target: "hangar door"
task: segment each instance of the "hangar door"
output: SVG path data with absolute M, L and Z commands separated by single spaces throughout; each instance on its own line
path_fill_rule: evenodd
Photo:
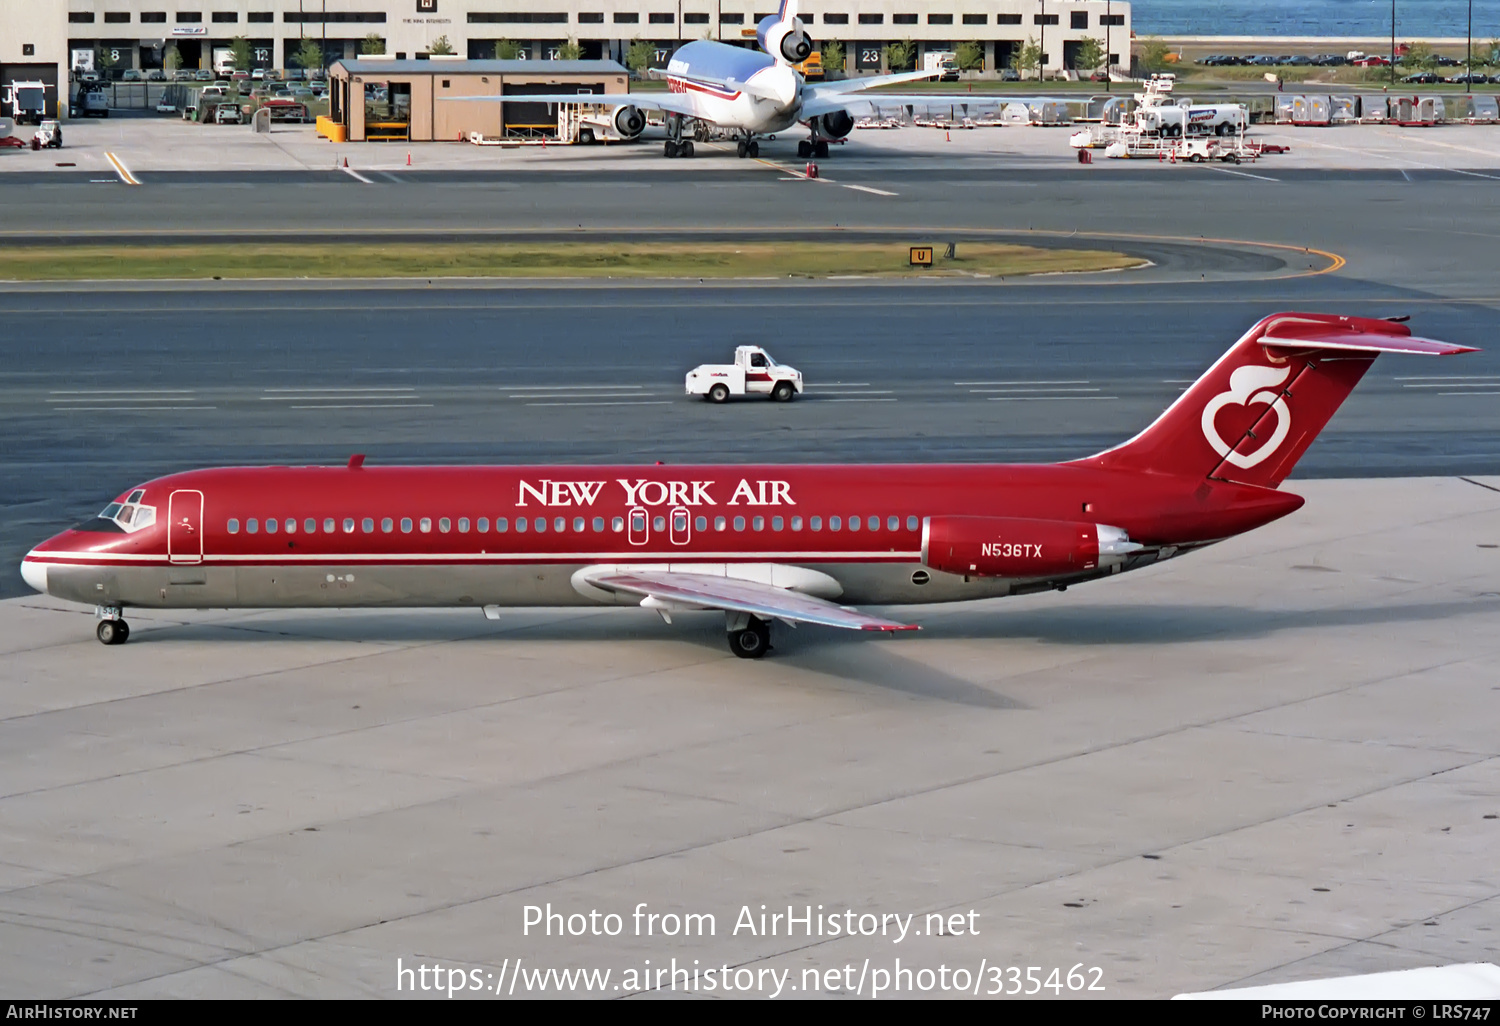
M 508 136 L 542 136 L 555 137 L 557 133 L 557 111 L 555 105 L 507 100 L 503 104 L 504 134 Z M 504 84 L 503 91 L 505 96 L 523 96 L 529 93 L 563 94 L 576 93 L 583 95 L 604 93 L 604 83 L 544 83 Z

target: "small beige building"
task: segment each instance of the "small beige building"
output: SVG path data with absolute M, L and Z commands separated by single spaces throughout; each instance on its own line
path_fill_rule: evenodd
M 348 141 L 408 140 L 413 141 L 465 140 L 472 131 L 491 138 L 521 133 L 543 135 L 556 133 L 556 108 L 523 100 L 526 93 L 619 93 L 628 91 L 629 75 L 625 67 L 610 60 L 463 60 L 455 59 L 395 60 L 378 56 L 336 61 L 330 69 L 330 118 Z M 516 97 L 498 102 L 459 100 L 468 96 Z

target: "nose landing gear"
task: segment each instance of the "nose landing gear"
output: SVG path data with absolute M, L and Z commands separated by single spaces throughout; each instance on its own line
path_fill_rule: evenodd
M 737 155 L 741 158 L 749 157 L 754 158 L 759 158 L 759 146 L 757 141 L 751 137 L 747 136 L 740 139 L 737 144 Z
M 117 645 L 124 644 L 130 636 L 129 624 L 122 618 L 122 609 L 117 606 L 96 606 L 96 616 L 100 618 L 96 628 L 96 636 L 101 643 L 108 645 Z

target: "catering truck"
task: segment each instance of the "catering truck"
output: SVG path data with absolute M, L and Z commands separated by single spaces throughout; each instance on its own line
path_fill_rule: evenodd
M 6 85 L 0 99 L 3 103 L 4 109 L 17 125 L 31 123 L 39 126 L 46 116 L 45 90 L 49 87 L 41 81 L 16 81 Z
M 927 51 L 923 57 L 923 71 L 940 71 L 939 81 L 956 81 L 960 78 L 955 51 Z

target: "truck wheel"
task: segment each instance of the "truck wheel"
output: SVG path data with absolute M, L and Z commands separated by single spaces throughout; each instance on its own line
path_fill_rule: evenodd
M 707 394 L 709 401 L 716 404 L 721 404 L 726 402 L 730 394 L 727 385 L 720 383 L 716 383 L 710 389 Z
M 592 129 L 584 128 L 579 130 L 578 139 L 578 143 L 582 145 L 591 145 L 596 141 Z
M 776 383 L 771 393 L 772 401 L 783 402 L 791 401 L 795 393 L 793 385 L 789 382 L 784 381 Z

